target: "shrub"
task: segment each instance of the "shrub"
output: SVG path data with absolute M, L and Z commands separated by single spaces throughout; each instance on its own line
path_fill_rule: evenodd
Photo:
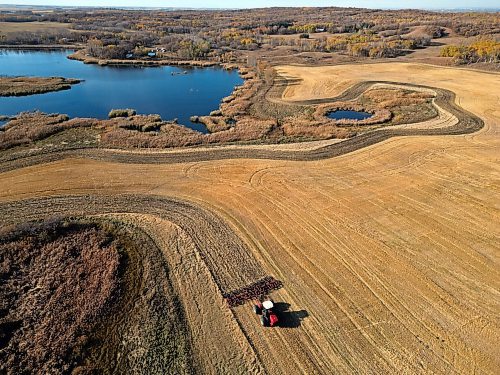
M 133 109 L 114 109 L 109 112 L 108 116 L 111 120 L 113 118 L 126 117 L 136 116 L 136 111 Z

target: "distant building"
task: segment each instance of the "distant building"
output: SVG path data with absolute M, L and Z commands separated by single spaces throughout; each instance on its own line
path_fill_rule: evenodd
M 156 56 L 156 52 L 152 51 L 148 53 L 148 56 L 151 57 L 155 57 Z
M 133 58 L 134 55 L 131 53 L 127 53 L 126 56 L 127 59 Z
M 324 32 L 327 30 L 324 28 L 316 28 L 315 32 L 318 33 Z

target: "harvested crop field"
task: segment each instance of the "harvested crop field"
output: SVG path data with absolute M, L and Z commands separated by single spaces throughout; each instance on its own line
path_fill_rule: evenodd
M 316 159 L 273 160 L 274 146 L 267 146 L 268 159 L 254 159 L 255 149 L 234 147 L 229 151 L 177 151 L 178 159 L 164 157 L 170 153 L 139 153 L 99 150 L 65 155 L 63 159 L 41 159 L 24 168 L 21 160 L 2 166 L 0 198 L 1 224 L 47 216 L 56 212 L 75 215 L 111 214 L 140 227 L 156 243 L 171 270 L 172 286 L 183 307 L 192 342 L 192 354 L 201 369 L 214 373 L 223 368 L 235 372 L 275 373 L 496 373 L 500 365 L 498 343 L 500 337 L 499 208 L 500 172 L 498 157 L 500 146 L 499 74 L 414 64 L 386 63 L 321 67 L 279 67 L 280 74 L 302 80 L 285 91 L 285 100 L 298 102 L 334 97 L 364 81 L 378 81 L 427 86 L 452 92 L 451 102 L 465 110 L 474 127 L 465 132 L 422 132 L 435 129 L 430 125 L 409 136 L 392 136 L 345 154 L 330 154 Z M 249 303 L 229 310 L 222 296 L 226 291 L 239 289 L 269 275 L 283 282 L 283 288 L 272 293 L 283 315 L 283 327 L 263 330 Z
M 71 28 L 71 24 L 66 23 L 52 22 L 0 22 L 0 33 L 4 33 L 24 32 L 28 31 L 30 32 L 39 31 L 62 30 L 66 30 Z

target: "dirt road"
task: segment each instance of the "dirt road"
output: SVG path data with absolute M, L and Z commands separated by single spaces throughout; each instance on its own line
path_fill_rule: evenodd
M 236 308 L 230 337 L 241 345 L 244 354 L 234 360 L 243 362 L 240 371 L 279 373 L 496 373 L 500 365 L 500 351 L 497 344 L 500 338 L 500 274 L 499 270 L 500 206 L 500 108 L 499 75 L 414 64 L 388 63 L 384 64 L 320 67 L 316 68 L 282 67 L 279 73 L 303 80 L 285 92 L 286 100 L 303 101 L 339 95 L 346 88 L 363 81 L 391 81 L 436 87 L 455 92 L 457 105 L 483 120 L 484 128 L 472 134 L 395 137 L 341 156 L 314 161 L 236 159 L 197 161 L 169 164 L 143 164 L 129 164 L 83 158 L 66 159 L 9 171 L 0 174 L 2 221 L 8 220 L 7 212 L 31 212 L 28 206 L 13 201 L 54 196 L 89 195 L 106 203 L 110 194 L 118 198 L 123 194 L 187 201 L 211 214 L 236 236 L 223 232 L 242 245 L 230 264 L 237 264 L 246 250 L 265 274 L 271 274 L 284 282 L 285 288 L 275 293 L 276 300 L 286 303 L 286 327 L 263 331 L 248 305 Z M 182 228 L 183 212 L 161 219 L 154 201 L 147 201 L 119 211 L 152 215 L 152 220 L 167 220 Z M 228 313 L 221 305 L 200 303 L 190 310 L 199 309 L 207 318 Z M 217 346 L 205 345 L 197 349 L 210 368 L 210 357 L 224 356 Z M 187 232 L 187 242 L 203 243 L 206 232 Z M 224 274 L 238 278 L 237 271 L 248 272 L 244 255 L 242 267 Z M 198 259 L 179 262 L 197 270 Z M 217 248 L 217 235 L 213 235 L 210 243 Z M 186 296 L 198 290 L 186 287 Z M 50 215 L 53 206 L 48 204 L 45 212 Z M 235 354 L 228 349 L 228 358 Z M 84 213 L 92 210 L 83 206 Z

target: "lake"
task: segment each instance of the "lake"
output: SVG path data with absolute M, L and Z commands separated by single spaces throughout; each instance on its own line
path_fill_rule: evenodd
M 343 119 L 356 120 L 364 120 L 374 116 L 370 113 L 360 111 L 344 110 L 337 110 L 339 111 L 334 111 L 327 114 L 327 117 L 331 119 L 339 120 Z
M 192 115 L 208 115 L 213 109 L 218 109 L 221 99 L 231 93 L 236 85 L 240 85 L 243 81 L 236 70 L 228 71 L 219 67 L 197 68 L 164 66 L 160 67 L 116 66 L 87 65 L 65 57 L 73 51 L 30 51 L 0 50 L 0 75 L 13 76 L 33 76 L 44 77 L 57 76 L 85 80 L 81 84 L 73 85 L 70 90 L 21 97 L 0 97 L 0 115 L 11 116 L 23 111 L 38 110 L 48 113 L 62 113 L 74 117 L 88 117 L 105 119 L 111 109 L 126 108 L 136 109 L 139 114 L 159 114 L 165 121 L 177 118 L 179 123 L 202 132 L 207 132 L 204 124 L 192 124 L 189 119 Z

